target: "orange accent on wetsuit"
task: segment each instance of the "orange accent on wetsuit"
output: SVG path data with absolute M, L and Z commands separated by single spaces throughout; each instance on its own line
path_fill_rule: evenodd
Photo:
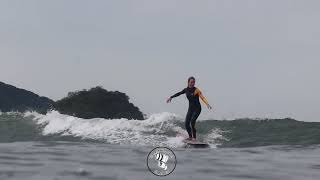
M 206 98 L 205 98 L 200 90 L 201 89 L 196 88 L 195 91 L 195 93 L 194 94 L 199 96 L 203 102 L 207 105 L 209 105 L 209 104 Z

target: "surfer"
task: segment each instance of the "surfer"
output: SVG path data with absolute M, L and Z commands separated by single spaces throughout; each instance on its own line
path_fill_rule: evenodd
M 181 91 L 173 95 L 167 99 L 167 103 L 171 102 L 172 99 L 179 96 L 183 94 L 186 94 L 186 96 L 189 102 L 189 106 L 185 121 L 185 126 L 189 136 L 190 137 L 185 140 L 196 140 L 196 134 L 195 123 L 197 119 L 201 112 L 201 105 L 199 100 L 199 96 L 204 103 L 205 103 L 208 108 L 208 109 L 212 109 L 205 97 L 203 96 L 201 91 L 196 87 L 195 86 L 195 78 L 193 77 L 189 77 L 188 80 L 188 87 L 185 88 Z

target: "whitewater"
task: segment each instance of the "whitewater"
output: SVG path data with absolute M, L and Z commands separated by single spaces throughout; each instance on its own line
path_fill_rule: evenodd
M 33 112 L 27 112 L 22 115 L 26 118 L 30 117 L 38 127 L 41 127 L 43 136 L 54 135 L 78 137 L 84 140 L 94 140 L 111 144 L 125 144 L 147 146 L 157 146 L 180 147 L 184 147 L 183 137 L 187 135 L 183 127 L 183 118 L 180 116 L 173 113 L 166 112 L 150 115 L 146 120 L 129 120 L 124 118 L 118 119 L 105 119 L 101 118 L 85 119 L 75 117 L 61 114 L 56 111 L 52 111 L 44 115 Z M 221 136 L 213 129 L 210 133 L 201 135 L 201 138 L 209 142 L 212 148 L 214 148 L 219 144 L 214 143 L 216 138 L 221 138 Z

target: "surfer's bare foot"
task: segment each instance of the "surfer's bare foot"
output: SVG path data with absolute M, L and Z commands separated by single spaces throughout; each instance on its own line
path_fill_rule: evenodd
M 196 138 L 192 138 L 192 141 L 196 141 Z
M 190 138 L 186 138 L 185 140 L 192 140 L 192 138 L 188 137 Z

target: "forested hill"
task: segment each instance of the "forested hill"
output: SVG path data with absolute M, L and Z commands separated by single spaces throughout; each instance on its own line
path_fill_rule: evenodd
M 140 120 L 144 119 L 143 113 L 133 104 L 129 102 L 129 97 L 124 93 L 117 91 L 108 91 L 99 86 L 86 90 L 71 92 L 69 92 L 67 97 L 57 101 L 54 106 L 54 109 L 58 110 L 60 113 L 87 119 L 94 118 L 98 118 L 115 119 L 119 118 L 136 119 Z
M 11 85 L 0 82 L 0 110 L 3 112 L 16 111 L 23 112 L 28 110 L 35 111 L 42 113 L 46 113 L 48 109 L 50 109 L 51 108 L 54 101 L 46 97 L 42 97 L 32 92 L 22 89 L 16 87 Z

